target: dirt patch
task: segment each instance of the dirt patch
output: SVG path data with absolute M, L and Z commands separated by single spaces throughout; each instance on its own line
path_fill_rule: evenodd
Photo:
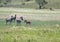
M 40 20 L 44 21 L 49 20 L 60 20 L 60 14 L 23 14 L 25 13 L 21 14 L 17 14 L 16 12 L 17 17 L 23 16 L 25 18 L 23 19 L 34 20 Z M 15 14 L 9 14 L 11 15 L 7 14 L 1 14 L 0 17 L 0 19 L 5 19 L 10 16 Z

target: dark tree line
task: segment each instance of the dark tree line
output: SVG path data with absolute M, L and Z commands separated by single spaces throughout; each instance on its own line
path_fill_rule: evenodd
M 39 5 L 39 9 L 43 9 L 41 8 L 48 3 L 46 0 L 35 0 L 38 5 Z M 13 1 L 11 0 L 0 0 L 0 7 L 5 6 Z M 32 0 L 26 0 L 27 2 Z M 22 4 L 25 5 L 25 3 Z

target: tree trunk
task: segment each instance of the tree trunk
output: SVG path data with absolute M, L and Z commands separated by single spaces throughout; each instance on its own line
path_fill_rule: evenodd
M 42 6 L 39 5 L 39 9 L 42 9 Z

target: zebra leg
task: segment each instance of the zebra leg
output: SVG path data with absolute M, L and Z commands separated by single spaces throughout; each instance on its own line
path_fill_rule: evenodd
M 8 24 L 8 20 L 6 20 L 6 24 Z
M 19 20 L 16 21 L 18 26 L 18 24 L 21 24 L 21 21 Z

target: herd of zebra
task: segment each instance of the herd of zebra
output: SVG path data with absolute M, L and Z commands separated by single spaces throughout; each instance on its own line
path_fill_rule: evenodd
M 25 21 L 23 17 L 24 16 L 19 17 L 19 18 L 18 20 L 17 15 L 13 15 L 15 16 L 9 16 L 12 18 L 7 17 L 9 18 L 6 18 L 6 24 L 10 23 L 10 24 L 14 21 L 15 23 L 15 20 L 17 24 L 20 24 L 23 20 L 25 24 L 26 23 L 28 26 L 29 24 L 30 26 L 31 22 L 25 19 Z

